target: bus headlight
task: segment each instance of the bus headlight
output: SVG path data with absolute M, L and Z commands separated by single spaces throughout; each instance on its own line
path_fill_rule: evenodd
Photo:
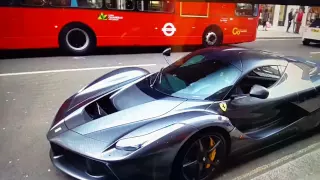
M 135 151 L 141 148 L 142 147 L 147 145 L 176 130 L 184 126 L 184 124 L 174 124 L 161 129 L 160 129 L 148 134 L 140 136 L 132 137 L 133 138 L 120 139 L 116 144 L 116 149 L 128 151 Z

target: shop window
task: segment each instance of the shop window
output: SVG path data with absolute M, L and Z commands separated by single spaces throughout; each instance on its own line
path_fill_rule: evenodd
M 259 6 L 256 4 L 242 3 L 238 3 L 236 4 L 236 8 L 235 12 L 237 16 L 258 16 L 259 12 Z
M 137 6 L 139 11 L 143 11 L 160 12 L 170 12 L 170 13 L 174 11 L 174 4 L 172 0 L 138 0 L 137 2 Z
M 46 2 L 45 0 L 22 0 L 21 3 L 21 4 L 31 6 L 43 6 L 47 3 Z
M 134 8 L 134 1 L 132 0 L 106 0 L 105 2 L 108 9 L 112 9 L 125 10 L 133 10 Z

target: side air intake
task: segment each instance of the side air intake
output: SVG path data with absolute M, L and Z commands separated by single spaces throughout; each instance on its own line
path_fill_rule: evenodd
M 118 111 L 114 106 L 110 98 L 110 96 L 113 94 L 110 94 L 98 100 L 93 102 L 86 107 L 85 110 L 89 116 L 93 119 L 96 119 L 107 115 L 110 114 L 114 113 Z

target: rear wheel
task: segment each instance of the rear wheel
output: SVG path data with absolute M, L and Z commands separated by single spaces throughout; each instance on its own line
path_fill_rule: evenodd
M 202 39 L 203 46 L 205 47 L 218 46 L 222 44 L 222 39 L 223 37 L 221 29 L 217 27 L 210 27 L 212 28 L 208 28 L 204 33 Z
M 309 45 L 310 43 L 310 41 L 308 40 L 303 40 L 303 45 Z
M 80 25 L 70 25 L 63 28 L 60 34 L 59 40 L 60 48 L 65 51 L 74 55 L 85 55 L 91 52 L 96 46 L 96 39 L 94 34 L 89 28 L 84 25 L 78 24 Z
M 226 141 L 224 137 L 219 133 L 203 133 L 195 136 L 188 141 L 182 148 L 176 158 L 175 162 L 173 166 L 172 175 L 172 180 L 210 180 L 214 177 L 216 172 L 222 165 L 226 158 L 227 154 L 227 150 Z

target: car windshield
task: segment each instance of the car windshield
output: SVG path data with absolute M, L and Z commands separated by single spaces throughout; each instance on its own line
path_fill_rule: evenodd
M 163 93 L 167 94 L 171 96 L 190 99 L 213 100 L 221 100 L 232 87 L 235 82 L 239 77 L 241 73 L 235 66 L 222 59 L 216 59 L 212 57 L 205 54 L 197 54 L 193 55 L 191 54 L 177 61 L 173 64 L 164 69 L 162 74 L 157 83 L 155 83 L 154 88 L 159 91 Z

